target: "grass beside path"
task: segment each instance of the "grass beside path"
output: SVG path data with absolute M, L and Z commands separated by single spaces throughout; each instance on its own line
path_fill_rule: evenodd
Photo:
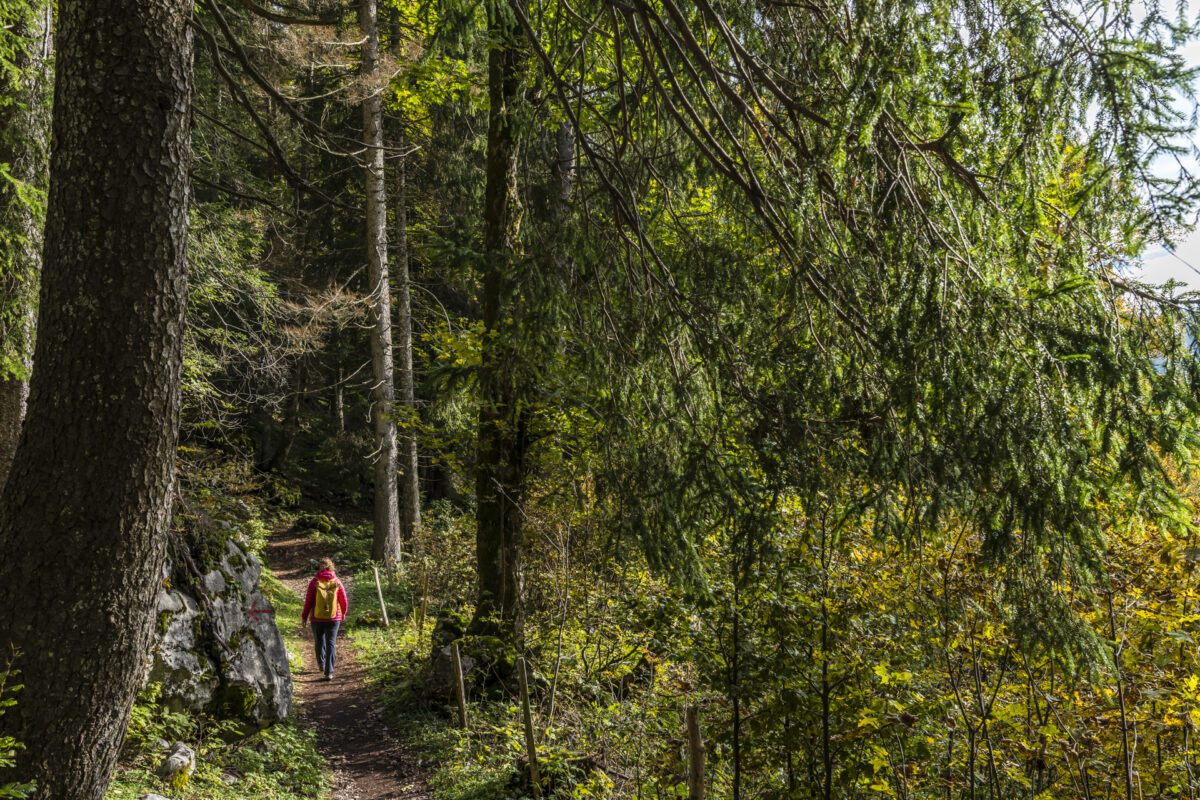
M 419 611 L 412 608 L 410 586 L 401 574 L 393 591 L 383 588 L 391 628 L 357 625 L 352 622 L 363 617 L 381 619 L 373 572 L 368 568 L 354 575 L 357 590 L 348 633 L 367 674 L 367 687 L 378 701 L 396 738 L 429 769 L 429 785 L 436 800 L 521 800 L 522 795 L 508 786 L 520 751 L 513 724 L 515 707 L 510 704 L 478 701 L 470 703 L 471 725 L 467 731 L 458 728 L 456 711 L 446 703 L 427 699 L 422 692 L 429 670 L 430 638 L 437 610 L 428 606 L 422 631 L 415 629 Z

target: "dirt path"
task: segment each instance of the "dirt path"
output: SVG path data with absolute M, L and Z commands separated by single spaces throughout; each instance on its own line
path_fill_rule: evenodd
M 317 730 L 319 751 L 327 758 L 334 772 L 333 800 L 433 800 L 418 761 L 390 736 L 364 684 L 365 671 L 343 634 L 338 637 L 336 675 L 332 682 L 324 682 L 316 669 L 311 630 L 307 625 L 301 632 L 305 670 L 294 677 L 300 725 Z M 325 554 L 318 543 L 291 533 L 280 533 L 273 536 L 266 548 L 265 557 L 278 579 L 303 598 L 311 575 L 311 561 Z M 349 594 L 352 616 L 355 603 L 351 581 L 343 579 Z

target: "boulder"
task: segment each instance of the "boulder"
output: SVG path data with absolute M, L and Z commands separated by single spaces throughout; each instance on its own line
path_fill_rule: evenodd
M 196 766 L 196 753 L 189 747 L 181 742 L 177 741 L 157 770 L 157 775 L 167 781 L 173 789 L 181 789 L 186 785 Z
M 262 569 L 257 558 L 229 539 L 218 562 L 202 565 L 209 570 L 196 579 L 168 563 L 158 601 L 159 632 L 147 681 L 161 683 L 163 703 L 174 710 L 233 718 L 259 728 L 285 718 L 291 710 L 292 688 L 287 651 L 275 622 L 275 609 L 258 588 Z
M 453 665 L 452 646 L 446 645 L 437 652 L 432 661 L 432 669 L 426 684 L 426 692 L 431 697 L 453 697 L 456 678 Z M 475 661 L 471 656 L 460 654 L 462 670 L 464 677 L 465 688 L 469 691 L 472 676 L 474 675 Z
M 200 620 L 201 614 L 197 601 L 190 593 L 162 589 L 158 597 L 158 637 L 147 682 L 160 683 L 163 687 L 162 700 L 173 711 L 195 710 L 202 711 L 208 708 L 220 683 L 219 670 L 202 641 Z
M 169 800 L 171 799 L 154 793 L 148 793 L 139 797 L 139 800 Z

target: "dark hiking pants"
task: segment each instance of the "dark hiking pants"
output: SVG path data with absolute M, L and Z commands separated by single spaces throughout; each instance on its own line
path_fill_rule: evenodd
M 312 624 L 315 646 L 316 657 L 319 667 L 323 669 L 325 675 L 333 675 L 336 657 L 336 639 L 341 620 L 325 621 L 312 620 Z

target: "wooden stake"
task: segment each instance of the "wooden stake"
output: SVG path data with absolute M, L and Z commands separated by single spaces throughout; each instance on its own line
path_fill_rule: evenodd
M 463 730 L 467 728 L 467 716 L 465 700 L 465 690 L 459 646 L 458 641 L 451 642 L 451 655 L 454 671 L 456 696 L 458 707 L 460 726 Z
M 685 713 L 686 721 L 686 732 L 689 752 L 688 793 L 689 800 L 704 800 L 704 753 L 699 721 L 699 714 L 697 706 L 688 706 Z
M 377 567 L 372 566 L 374 577 L 384 628 L 390 627 L 386 607 L 383 596 Z
M 523 717 L 526 737 L 531 779 L 535 796 L 541 797 L 540 775 L 537 762 L 536 747 L 529 697 L 527 670 L 527 664 L 524 657 L 518 657 L 517 664 Z
M 418 617 L 416 635 L 418 644 L 420 642 L 426 618 L 428 586 L 428 575 L 426 570 L 423 580 L 422 589 L 421 604 Z

